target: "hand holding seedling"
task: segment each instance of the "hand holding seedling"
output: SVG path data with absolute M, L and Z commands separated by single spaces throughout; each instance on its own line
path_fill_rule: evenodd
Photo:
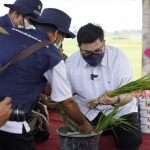
M 112 105 L 117 103 L 118 101 L 118 97 L 117 96 L 111 97 L 113 98 L 108 97 L 107 93 L 112 91 L 109 91 L 104 93 L 100 96 L 99 100 L 99 104 L 104 105 Z

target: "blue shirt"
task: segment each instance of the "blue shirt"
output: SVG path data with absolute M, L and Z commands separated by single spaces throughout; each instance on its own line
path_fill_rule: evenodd
M 18 105 L 20 104 L 25 106 L 26 112 L 27 114 L 31 111 L 34 106 L 38 101 L 39 97 L 39 95 L 43 90 L 47 81 L 44 76 L 44 73 L 50 69 L 51 69 L 57 65 L 62 59 L 62 57 L 59 52 L 52 43 L 48 47 L 46 46 L 35 52 L 29 56 L 13 65 L 8 67 L 6 71 L 2 74 L 0 76 L 0 97 L 10 96 L 12 99 L 12 104 L 14 105 Z M 24 49 L 38 42 L 38 41 L 49 40 L 48 34 L 43 30 L 39 28 L 35 30 L 18 29 L 14 28 L 7 28 L 6 30 L 11 34 L 8 36 L 0 35 L 0 44 L 1 42 L 0 51 L 0 68 L 6 64 L 18 53 Z
M 4 28 L 11 27 L 13 27 L 13 25 L 7 13 L 6 15 L 5 15 L 1 17 L 0 18 L 0 26 Z

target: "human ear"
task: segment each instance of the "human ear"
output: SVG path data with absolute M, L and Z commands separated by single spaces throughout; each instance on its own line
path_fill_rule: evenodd
M 55 39 L 57 39 L 57 38 L 59 35 L 59 30 L 57 29 L 54 34 Z

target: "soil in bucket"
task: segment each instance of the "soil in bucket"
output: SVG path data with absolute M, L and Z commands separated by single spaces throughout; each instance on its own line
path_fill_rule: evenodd
M 58 133 L 60 141 L 60 146 L 61 150 L 98 150 L 99 148 L 99 144 L 100 136 L 101 132 L 97 133 L 87 134 L 69 135 L 68 137 L 67 133 L 70 132 L 74 132 L 67 126 L 62 126 L 64 127 L 60 127 L 56 129 L 57 134 Z

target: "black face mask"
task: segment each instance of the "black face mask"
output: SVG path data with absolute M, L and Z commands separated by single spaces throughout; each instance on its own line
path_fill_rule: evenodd
M 104 53 L 100 53 L 102 54 L 91 54 L 87 56 L 85 56 L 82 54 L 83 59 L 90 65 L 93 66 L 98 66 L 101 62 L 104 56 Z

